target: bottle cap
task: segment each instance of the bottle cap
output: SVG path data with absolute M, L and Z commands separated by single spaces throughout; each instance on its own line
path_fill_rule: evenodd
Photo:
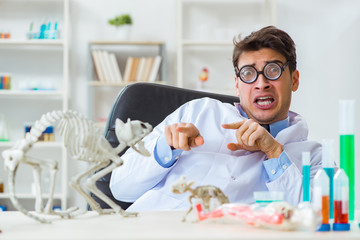
M 333 226 L 333 230 L 336 231 L 349 231 L 350 229 L 350 224 L 346 223 L 334 223 Z
M 302 165 L 310 165 L 310 152 L 302 152 Z
M 354 134 L 355 112 L 355 100 L 340 100 L 339 103 L 339 133 L 342 135 Z
M 334 163 L 333 156 L 334 150 L 333 146 L 334 140 L 332 139 L 323 139 L 322 144 L 322 164 L 323 168 L 332 168 L 334 167 Z
M 331 224 L 321 224 L 320 228 L 316 231 L 330 231 L 331 230 L 330 225 Z

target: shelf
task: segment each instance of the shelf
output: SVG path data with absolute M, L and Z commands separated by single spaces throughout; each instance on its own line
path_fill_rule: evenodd
M 25 40 L 7 39 L 0 39 L 0 46 L 5 45 L 25 45 L 23 46 L 30 45 L 49 45 L 60 46 L 64 45 L 64 41 L 61 39 L 49 40 L 51 39 L 37 39 Z
M 89 84 L 91 86 L 98 87 L 113 86 L 124 87 L 131 84 L 136 83 L 136 82 L 105 82 L 101 82 L 97 80 L 93 80 L 95 81 L 90 81 Z M 162 84 L 166 84 L 165 82 L 161 81 L 156 81 L 152 83 Z M 139 82 L 138 80 L 137 82 Z
M 61 91 L 50 91 L 32 90 L 0 90 L 0 96 L 4 96 L 27 97 L 35 97 L 39 96 L 56 97 L 61 97 L 63 96 L 63 92 Z
M 216 46 L 214 47 L 221 46 L 233 46 L 233 42 L 229 41 L 206 41 L 186 40 L 182 40 L 183 47 L 184 46 Z
M 8 131 L 8 135 L 12 141 L 8 142 L 0 142 L 0 152 L 7 148 L 15 146 L 15 141 L 24 136 L 24 122 L 35 122 L 45 113 L 58 109 L 67 110 L 69 98 L 69 32 L 70 0 L 0 0 L 0 10 L 1 20 L 11 32 L 11 39 L 0 39 L 0 64 L 3 72 L 10 73 L 12 77 L 11 82 L 13 88 L 8 90 L 0 89 L 0 100 L 3 104 L 2 112 Z M 55 133 L 56 142 L 36 142 L 30 151 L 36 148 L 35 152 L 29 154 L 41 159 L 51 159 L 59 163 L 59 175 L 56 184 L 58 190 L 55 198 L 60 199 L 62 209 L 66 209 L 68 195 L 67 191 L 68 185 L 68 156 L 62 140 Z M 51 19 L 52 27 L 56 20 L 58 27 L 58 39 L 25 39 L 31 22 L 36 23 L 33 27 L 34 33 L 39 31 L 40 25 Z M 18 172 L 17 179 L 19 192 L 15 195 L 22 199 L 35 199 L 28 186 L 28 174 L 26 169 L 22 172 Z M 10 198 L 10 193 L 0 193 L 0 206 L 6 200 Z M 0 159 L 0 175 L 4 175 L 4 162 Z M 39 86 L 39 90 L 28 90 L 34 86 Z M 30 209 L 29 202 L 23 206 Z
M 18 199 L 35 199 L 35 196 L 31 193 L 20 193 L 16 194 L 16 196 Z M 10 197 L 10 193 L 0 193 L 0 199 L 9 199 Z M 53 198 L 56 199 L 60 199 L 62 198 L 61 194 L 56 194 L 58 193 L 54 194 Z M 47 198 L 50 196 L 47 194 L 43 194 L 43 198 Z
M 155 42 L 143 41 L 90 41 L 89 44 L 96 45 L 161 45 L 165 43 L 160 41 Z
M 55 142 L 37 142 L 32 146 L 35 148 L 40 148 L 57 147 L 63 147 L 63 143 L 62 142 L 58 142 L 54 141 Z M 9 142 L 0 142 L 0 147 L 3 148 L 8 148 L 12 147 L 15 143 L 16 142 L 11 141 Z

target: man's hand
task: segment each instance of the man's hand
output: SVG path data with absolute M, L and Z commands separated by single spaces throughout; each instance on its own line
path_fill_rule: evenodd
M 204 140 L 199 131 L 193 124 L 189 123 L 178 123 L 174 124 L 165 126 L 165 137 L 167 144 L 173 148 L 182 150 L 187 151 L 191 150 L 191 148 L 201 146 L 204 142 Z
M 265 153 L 268 159 L 273 158 L 278 158 L 283 150 L 282 145 L 273 138 L 269 132 L 258 123 L 251 119 L 245 120 L 240 122 L 228 124 L 222 124 L 222 127 L 226 129 L 232 129 L 236 130 L 236 138 L 239 143 L 230 143 L 226 146 L 232 151 L 240 150 L 241 149 L 249 151 L 261 151 Z

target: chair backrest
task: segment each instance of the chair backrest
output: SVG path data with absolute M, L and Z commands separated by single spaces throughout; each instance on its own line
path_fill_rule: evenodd
M 125 122 L 129 118 L 132 120 L 139 120 L 150 123 L 154 127 L 160 123 L 163 119 L 183 104 L 191 100 L 204 97 L 210 97 L 228 103 L 233 103 L 239 101 L 238 97 L 193 90 L 175 87 L 166 85 L 151 83 L 134 83 L 124 88 L 117 97 L 110 112 L 105 130 L 105 136 L 112 146 L 114 147 L 118 145 L 118 141 L 115 134 L 115 120 L 118 118 Z M 124 209 L 125 209 L 132 204 L 118 201 L 114 199 L 109 188 L 109 183 L 111 174 L 109 174 L 97 181 L 97 187 L 108 196 L 111 198 Z M 92 197 L 100 204 L 102 208 L 108 208 L 108 205 L 103 202 L 95 196 Z

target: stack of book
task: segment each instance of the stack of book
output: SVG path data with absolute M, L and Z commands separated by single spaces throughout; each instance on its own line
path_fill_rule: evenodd
M 161 56 L 151 57 L 129 57 L 127 58 L 123 77 L 121 74 L 119 66 L 116 59 L 115 54 L 100 50 L 93 50 L 92 53 L 93 61 L 97 77 L 100 82 L 133 82 L 139 81 L 144 82 L 153 82 L 157 80 L 157 78 L 162 58 Z
M 92 56 L 96 74 L 99 81 L 104 82 L 114 82 L 114 83 L 123 81 L 119 67 L 119 66 L 116 59 L 115 54 L 104 51 L 99 50 L 95 50 L 93 51 L 92 52 Z

